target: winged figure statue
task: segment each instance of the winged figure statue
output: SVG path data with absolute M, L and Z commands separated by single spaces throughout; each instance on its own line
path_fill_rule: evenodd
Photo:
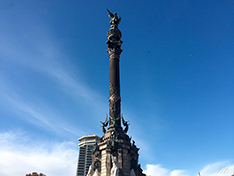
M 110 24 L 113 25 L 117 25 L 117 27 L 120 21 L 121 21 L 121 17 L 118 17 L 116 11 L 114 14 L 112 13 L 107 9 L 108 13 L 109 13 L 109 17 L 111 18 Z

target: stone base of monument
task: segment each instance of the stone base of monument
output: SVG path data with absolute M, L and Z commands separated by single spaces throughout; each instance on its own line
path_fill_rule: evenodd
M 92 168 L 93 172 L 96 170 L 98 170 L 101 176 L 135 176 L 145 176 L 142 172 L 142 170 L 138 164 L 138 159 L 139 153 L 138 155 L 139 148 L 136 147 L 135 142 L 135 141 L 131 142 L 131 140 L 128 135 L 124 133 L 124 132 L 120 127 L 118 131 L 114 128 L 110 127 L 105 133 L 100 142 L 95 145 L 93 152 L 92 159 L 93 163 L 92 164 Z M 119 171 L 114 172 L 115 170 L 112 168 L 117 168 L 115 169 Z

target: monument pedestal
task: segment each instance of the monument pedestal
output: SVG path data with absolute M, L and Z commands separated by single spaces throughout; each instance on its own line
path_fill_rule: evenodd
M 130 168 L 131 164 L 130 162 L 131 158 L 130 154 L 131 146 L 130 140 L 128 136 L 122 132 L 110 131 L 108 130 L 103 137 L 103 141 L 98 144 L 101 155 L 100 162 L 101 160 L 101 176 L 111 176 L 110 174 L 111 169 L 113 165 L 112 157 L 116 157 L 118 163 L 119 169 L 119 176 L 129 176 L 130 174 Z M 125 140 L 128 139 L 128 141 Z

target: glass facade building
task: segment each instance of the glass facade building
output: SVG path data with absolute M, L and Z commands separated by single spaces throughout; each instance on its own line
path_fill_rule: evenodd
M 77 175 L 75 176 L 86 176 L 87 172 L 88 174 L 89 167 L 92 163 L 92 150 L 94 146 L 94 144 L 100 140 L 100 138 L 98 136 L 94 135 L 87 135 L 89 136 L 84 136 L 79 139 L 78 138 L 79 144 L 79 153 L 77 169 Z

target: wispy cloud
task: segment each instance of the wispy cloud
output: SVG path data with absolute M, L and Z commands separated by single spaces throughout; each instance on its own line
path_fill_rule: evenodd
M 164 168 L 159 164 L 155 165 L 151 164 L 147 164 L 146 166 L 146 170 L 143 172 L 149 176 L 189 176 L 185 170 L 172 170 L 172 171 L 168 169 Z
M 11 87 L 8 87 L 6 82 L 2 79 L 1 78 L 0 89 L 1 92 L 0 97 L 1 99 L 0 104 L 4 109 L 13 113 L 18 117 L 22 118 L 22 119 L 27 121 L 38 127 L 42 128 L 42 129 L 51 131 L 61 135 L 65 132 L 76 135 L 80 136 L 85 134 L 85 132 L 80 130 L 76 128 L 72 125 L 65 121 L 65 118 L 61 116 L 61 115 L 42 104 L 43 103 L 37 102 L 33 102 L 21 97 L 17 92 L 12 90 Z
M 224 162 L 220 162 L 209 164 L 208 165 L 203 167 L 200 172 L 200 176 L 231 176 L 234 172 L 234 165 L 226 161 L 222 161 Z M 149 176 L 198 176 L 198 174 L 190 174 L 195 171 L 193 171 L 176 169 L 175 170 L 171 170 L 163 167 L 159 164 L 147 164 L 146 166 L 146 170 L 143 172 Z
M 62 68 L 58 69 L 55 69 L 51 68 L 47 70 L 47 74 L 48 73 L 58 82 L 66 93 L 73 98 L 78 102 L 82 104 L 86 104 L 87 107 L 89 107 L 89 109 L 95 113 L 103 113 L 105 108 L 107 104 L 103 102 L 105 102 L 103 97 L 97 92 L 93 89 L 81 82 L 78 82 L 74 77 L 70 75 L 68 71 Z
M 76 148 L 76 144 L 70 142 L 56 143 L 41 141 L 34 141 L 27 136 L 24 132 L 20 131 L 10 131 L 8 132 L 0 133 L 0 169 L 0 175 L 8 176 L 15 175 L 24 175 L 35 171 L 41 173 L 52 176 L 61 175 L 71 176 L 75 175 L 76 169 L 77 158 L 78 154 Z M 14 166 L 14 169 L 11 168 Z
M 29 35 L 28 37 L 25 33 L 16 37 L 5 30 L 1 36 L 3 38 L 0 42 L 0 55 L 1 63 L 0 67 L 4 67 L 5 63 L 11 64 L 22 70 L 27 70 L 23 68 L 28 68 L 45 77 L 58 85 L 57 87 L 61 89 L 64 95 L 66 95 L 81 108 L 88 109 L 87 114 L 91 120 L 97 116 L 105 116 L 106 106 L 107 106 L 106 102 L 100 93 L 91 88 L 82 81 L 84 78 L 78 74 L 69 63 L 69 58 L 59 49 L 58 42 L 49 35 L 45 27 L 40 27 L 39 30 L 35 27 L 25 29 Z M 46 108 L 45 104 L 50 107 L 46 99 L 40 99 L 41 102 L 32 102 L 28 97 L 24 96 L 25 93 L 19 88 L 21 85 L 15 83 L 11 84 L 10 74 L 10 70 L 7 71 L 3 72 L 1 77 L 0 77 L 2 84 L 5 88 L 0 94 L 2 104 L 8 104 L 9 109 L 22 115 L 22 113 L 32 117 L 33 118 L 25 118 L 35 125 L 45 126 L 55 131 L 61 129 L 75 133 L 78 131 L 73 124 L 64 123 L 64 118 L 57 108 L 57 112 L 52 110 L 52 108 Z M 40 97 L 40 94 L 35 96 Z M 79 68 L 75 69 L 79 71 Z M 23 91 L 27 91 L 24 88 Z M 80 132 L 80 133 L 84 134 L 86 133 Z M 2 78 L 6 77 L 6 79 Z
M 38 36 L 42 35 L 41 38 L 36 37 L 36 40 L 33 36 L 30 40 L 27 36 L 27 46 L 22 45 L 21 46 L 20 41 L 14 40 L 9 40 L 5 37 L 3 37 L 3 41 L 0 42 L 1 52 L 0 57 L 6 61 L 21 64 L 21 66 L 26 66 L 45 75 L 49 76 L 50 79 L 52 79 L 60 85 L 60 88 L 72 98 L 79 102 L 85 103 L 88 106 L 92 105 L 92 109 L 96 112 L 96 108 L 99 110 L 105 106 L 104 99 L 98 92 L 91 88 L 82 81 L 82 79 L 86 79 L 77 74 L 74 77 L 74 71 L 70 63 L 69 66 L 69 58 L 60 51 L 56 41 L 47 35 L 46 36 L 46 32 L 39 32 Z M 76 70 L 80 70 L 77 67 Z M 13 50 L 8 49 L 12 48 Z M 32 32 L 30 32 L 32 36 Z
M 202 169 L 200 173 L 201 175 L 202 176 L 221 176 L 219 175 L 226 176 L 232 176 L 230 175 L 234 174 L 234 165 L 227 161 L 222 161 L 224 162 L 218 162 L 210 164 L 209 164 Z

